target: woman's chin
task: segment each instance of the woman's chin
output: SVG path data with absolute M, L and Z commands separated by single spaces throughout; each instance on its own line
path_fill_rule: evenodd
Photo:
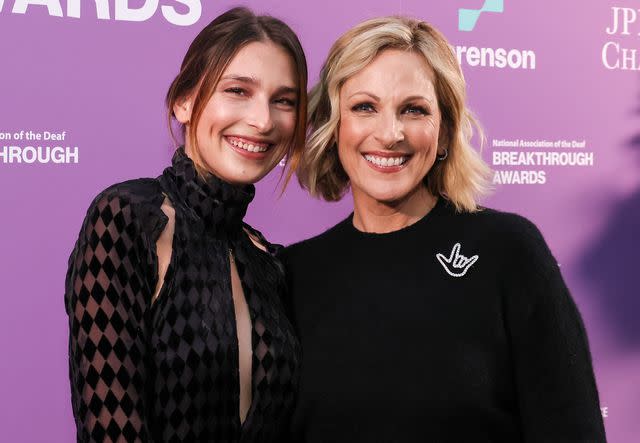
M 209 171 L 224 181 L 232 184 L 241 185 L 254 184 L 262 179 L 272 169 L 268 163 L 257 164 L 254 162 L 243 162 L 236 159 L 232 159 L 233 161 L 222 162 L 218 160 L 218 165 L 214 162 L 207 162 L 207 164 L 217 165 L 217 168 L 211 167 Z
M 404 189 L 399 189 L 395 188 L 387 189 L 372 189 L 364 190 L 366 195 L 371 199 L 376 201 L 381 204 L 392 205 L 396 204 L 405 200 L 412 194 L 413 189 L 408 188 Z

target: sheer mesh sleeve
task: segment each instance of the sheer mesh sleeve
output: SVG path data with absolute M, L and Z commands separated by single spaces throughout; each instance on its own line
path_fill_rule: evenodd
M 145 380 L 144 354 L 145 346 L 143 319 L 150 296 L 149 292 L 147 256 L 144 252 L 144 245 L 129 200 L 115 192 L 104 192 L 90 206 L 78 240 L 70 257 L 65 286 L 65 302 L 70 326 L 69 363 L 73 411 L 77 429 L 77 442 L 148 442 L 149 438 L 145 416 L 144 386 Z

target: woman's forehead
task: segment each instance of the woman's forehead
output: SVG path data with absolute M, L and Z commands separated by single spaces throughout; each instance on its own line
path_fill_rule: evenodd
M 423 96 L 430 101 L 435 100 L 434 72 L 422 55 L 413 51 L 393 50 L 389 49 L 381 52 L 365 67 L 345 81 L 341 89 L 341 98 L 347 98 L 362 93 L 383 99 L 388 97 L 413 96 Z

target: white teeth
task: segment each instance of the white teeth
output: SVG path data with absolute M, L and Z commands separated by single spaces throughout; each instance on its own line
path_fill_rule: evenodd
M 230 143 L 235 146 L 248 151 L 251 152 L 265 152 L 268 148 L 268 146 L 258 146 L 248 143 L 244 143 L 240 141 L 236 140 L 229 140 Z
M 399 166 L 403 164 L 407 161 L 408 157 L 404 156 L 400 157 L 379 157 L 371 155 L 364 155 L 365 159 L 370 162 L 380 167 L 384 167 Z

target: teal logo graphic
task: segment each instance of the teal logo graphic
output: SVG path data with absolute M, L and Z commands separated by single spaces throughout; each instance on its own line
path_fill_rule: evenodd
M 504 0 L 485 0 L 481 9 L 459 9 L 459 22 L 458 29 L 461 31 L 472 31 L 475 27 L 480 15 L 484 12 L 502 13 L 504 10 Z

